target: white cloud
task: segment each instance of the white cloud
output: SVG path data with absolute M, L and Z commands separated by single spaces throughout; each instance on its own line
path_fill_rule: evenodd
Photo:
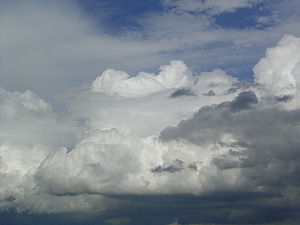
M 220 69 L 214 69 L 213 71 L 209 72 L 204 72 L 202 73 L 197 77 L 198 79 L 194 87 L 193 88 L 194 90 L 199 92 L 200 89 L 203 93 L 208 93 L 213 90 L 213 93 L 217 95 L 221 95 L 221 96 L 227 93 L 230 89 L 235 87 L 239 83 L 238 79 L 229 75 L 224 71 Z
M 300 53 L 300 38 L 290 35 L 285 35 L 282 39 L 276 46 L 271 48 L 267 49 L 265 57 L 258 62 L 253 69 L 254 73 L 255 82 L 261 85 L 268 90 L 266 91 L 274 96 L 280 97 L 287 96 L 294 96 L 299 88 L 300 75 L 299 77 Z
M 184 118 L 191 116 L 193 112 L 202 106 L 215 103 L 219 103 L 226 100 L 231 100 L 237 93 L 234 91 L 229 93 L 230 88 L 238 90 L 243 88 L 238 86 L 238 80 L 228 75 L 223 71 L 219 69 L 197 75 L 193 75 L 183 62 L 179 61 L 172 61 L 170 65 L 162 66 L 159 75 L 152 74 L 140 73 L 136 76 L 131 77 L 125 72 L 118 72 L 111 70 L 105 72 L 93 82 L 92 89 L 93 93 L 86 93 L 82 96 L 77 97 L 72 105 L 72 112 L 76 113 L 77 117 L 88 118 L 88 125 L 93 129 L 109 129 L 116 128 L 122 132 L 131 135 L 146 137 L 152 135 L 158 135 L 163 128 L 169 125 L 174 125 Z M 213 92 L 214 96 L 209 95 L 208 92 Z M 209 77 L 213 78 L 210 81 Z
M 156 138 L 135 138 L 122 135 L 116 130 L 102 131 L 94 130 L 84 139 L 69 154 L 65 151 L 57 152 L 43 162 L 37 172 L 35 178 L 40 191 L 60 195 L 84 193 L 113 194 L 133 194 L 200 193 L 230 186 L 234 187 L 238 183 L 234 178 L 240 171 L 232 171 L 222 172 L 223 175 L 227 174 L 234 179 L 226 181 L 217 174 L 220 172 L 210 165 L 212 159 L 217 156 L 225 153 L 231 149 L 229 146 L 225 148 L 219 144 L 213 143 L 205 147 L 201 147 L 183 142 L 177 142 L 163 143 Z M 176 163 L 178 160 L 182 161 L 181 167 L 176 169 Z M 224 136 L 224 141 L 229 142 L 233 141 L 230 137 Z M 158 167 L 166 169 L 159 170 Z M 214 182 L 210 179 L 214 177 Z
M 114 94 L 127 97 L 143 96 L 151 93 L 165 90 L 175 88 L 180 88 L 185 87 L 191 85 L 193 80 L 191 71 L 189 71 L 185 64 L 181 61 L 171 61 L 169 65 L 165 65 L 160 67 L 160 71 L 158 75 L 151 74 L 143 72 L 135 76 L 130 77 L 126 72 L 122 71 L 118 71 L 110 69 L 103 72 L 101 76 L 97 77 L 93 84 L 93 91 L 97 92 L 101 92 L 112 95 Z
M 54 147 L 64 145 L 62 144 L 71 145 L 75 141 L 78 134 L 78 130 L 76 127 L 76 123 L 74 123 L 68 119 L 68 115 L 56 115 L 50 104 L 46 102 L 34 93 L 30 91 L 20 92 L 14 92 L 8 91 L 0 87 L 0 120 L 1 124 L 0 131 L 0 143 L 14 143 L 18 145 L 31 146 L 37 144 Z

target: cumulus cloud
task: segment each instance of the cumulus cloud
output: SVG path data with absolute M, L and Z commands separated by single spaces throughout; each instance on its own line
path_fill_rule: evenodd
M 0 87 L 0 120 L 1 124 L 0 131 L 0 143 L 14 143 L 18 145 L 31 146 L 37 144 L 54 147 L 68 143 L 68 145 L 76 141 L 76 137 L 78 133 L 76 126 L 76 123 L 71 122 L 66 116 L 60 116 L 55 113 L 51 105 L 34 93 L 30 91 L 20 92 L 14 92 L 6 90 Z
M 200 146 L 205 146 L 212 143 L 221 143 L 225 146 L 232 147 L 230 151 L 214 158 L 211 163 L 221 170 L 239 170 L 242 174 L 243 178 L 249 178 L 251 184 L 256 184 L 258 189 L 259 185 L 273 186 L 279 188 L 286 185 L 295 185 L 297 169 L 299 162 L 299 154 L 298 149 L 300 144 L 297 138 L 299 131 L 299 110 L 291 111 L 287 111 L 274 108 L 266 108 L 260 107 L 254 94 L 250 92 L 242 92 L 238 97 L 231 102 L 225 102 L 221 104 L 202 108 L 191 119 L 183 121 L 175 128 L 168 128 L 163 131 L 161 135 L 162 140 L 183 139 Z M 225 135 L 231 135 L 236 140 L 232 143 L 227 143 L 221 140 Z M 243 102 L 242 107 L 237 102 Z M 287 170 L 283 170 L 283 168 L 291 168 Z M 284 177 L 289 179 L 283 179 Z
M 246 221 L 255 223 L 272 221 L 272 219 L 299 218 L 300 162 L 299 150 L 300 116 L 299 108 L 300 54 L 299 30 L 298 0 L 273 1 L 271 6 L 259 0 L 223 1 L 219 0 L 201 1 L 163 0 L 164 8 L 159 12 L 142 16 L 135 21 L 142 29 L 115 34 L 108 34 L 102 20 L 102 15 L 98 15 L 96 23 L 82 11 L 75 1 L 59 1 L 13 0 L 1 2 L 1 20 L 0 63 L 0 125 L 0 221 L 5 210 L 16 219 L 20 215 L 56 213 L 85 212 L 102 216 L 101 212 L 109 212 L 96 223 L 117 224 L 140 224 L 132 215 L 153 217 L 158 210 L 167 214 L 168 219 L 159 223 L 196 224 L 198 218 L 218 224 L 221 219 L 229 224 Z M 260 3 L 263 17 L 256 18 L 257 27 L 241 29 L 220 27 L 216 18 L 223 13 L 234 18 L 239 9 L 250 9 Z M 245 79 L 244 72 L 258 61 L 267 45 L 266 55 L 254 66 L 254 82 L 242 82 L 231 74 Z M 186 218 L 174 219 L 174 215 L 184 211 Z M 270 47 L 282 37 L 284 33 L 295 34 L 285 36 L 274 47 Z M 112 213 L 116 208 L 119 215 Z
M 93 83 L 93 91 L 119 95 L 128 97 L 141 96 L 155 92 L 173 88 L 180 88 L 185 87 L 191 85 L 192 81 L 192 74 L 191 72 L 182 61 L 171 61 L 169 65 L 165 65 L 160 67 L 160 72 L 158 75 L 150 74 L 144 72 L 140 73 L 136 76 L 129 76 L 126 72 L 122 71 L 118 71 L 110 69 L 103 72 Z
M 14 208 L 20 211 L 45 212 L 57 213 L 80 210 L 105 209 L 105 206 L 114 207 L 121 203 L 113 204 L 114 196 L 160 194 L 193 194 L 202 195 L 214 192 L 239 191 L 269 193 L 277 193 L 286 204 L 295 205 L 299 203 L 296 196 L 300 187 L 298 177 L 300 160 L 299 155 L 300 111 L 296 103 L 293 108 L 287 107 L 291 102 L 299 99 L 297 93 L 299 68 L 293 46 L 297 49 L 298 39 L 292 36 L 287 36 L 276 46 L 268 50 L 266 58 L 262 59 L 255 68 L 255 82 L 246 85 L 219 69 L 194 75 L 182 61 L 173 61 L 168 65 L 162 66 L 159 74 L 140 73 L 136 76 L 129 76 L 125 71 L 107 70 L 93 82 L 88 90 L 80 91 L 71 98 L 66 112 L 58 112 L 48 103 L 32 92 L 12 92 L 0 88 L 1 137 L 0 142 L 0 177 L 2 185 L 0 189 L 0 210 Z M 283 75 L 273 62 L 274 58 L 286 61 L 279 52 L 284 51 L 292 63 L 284 71 L 294 78 L 295 92 L 290 92 L 290 78 Z M 293 93 L 292 101 L 276 101 L 269 96 L 282 97 L 287 94 Z M 282 81 L 280 88 L 267 80 Z M 263 73 L 270 70 L 275 73 Z
M 11 145 L 6 145 L 2 144 L 0 147 L 0 180 L 1 184 L 0 191 L 0 208 L 3 208 L 3 204 L 6 202 L 10 203 L 12 201 L 18 196 L 22 196 L 32 188 L 32 184 L 30 180 L 30 175 L 34 174 L 34 171 L 45 158 L 49 152 L 48 149 L 43 148 L 40 146 L 36 146 L 32 148 L 18 147 Z
M 124 133 L 132 135 L 146 137 L 152 135 L 158 135 L 163 128 L 169 125 L 175 125 L 182 119 L 191 116 L 195 110 L 202 106 L 227 100 L 231 100 L 238 93 L 234 92 L 229 92 L 230 89 L 242 90 L 244 88 L 237 79 L 229 76 L 223 71 L 219 69 L 199 74 L 193 74 L 182 61 L 173 61 L 168 65 L 161 67 L 161 72 L 157 75 L 146 74 L 147 79 L 145 81 L 145 73 L 141 73 L 136 76 L 131 76 L 125 75 L 125 79 L 112 79 L 115 75 L 119 77 L 119 73 L 110 76 L 105 72 L 95 80 L 91 88 L 92 93 L 89 92 L 77 97 L 75 101 L 71 106 L 77 117 L 87 118 L 89 126 L 94 129 L 110 129 L 115 128 Z M 214 91 L 215 96 L 210 96 L 203 94 L 210 91 Z M 148 78 L 156 81 L 154 82 L 148 82 Z M 122 74 L 128 74 L 123 71 Z M 160 86 L 156 86 L 159 82 Z M 211 80 L 208 79 L 211 75 Z M 144 87 L 147 83 L 147 88 Z
M 100 194 L 133 193 L 174 193 L 183 191 L 189 193 L 195 186 L 186 191 L 184 187 L 189 181 L 184 182 L 174 190 L 170 189 L 168 174 L 173 173 L 173 180 L 182 175 L 179 171 L 189 174 L 195 173 L 198 163 L 191 160 L 182 164 L 179 155 L 184 155 L 184 148 L 174 143 L 170 146 L 162 143 L 153 135 L 158 135 L 161 130 L 170 124 L 174 125 L 182 119 L 189 116 L 201 105 L 209 104 L 233 98 L 236 94 L 223 95 L 229 87 L 234 86 L 235 82 L 228 82 L 221 91 L 220 87 L 225 73 L 219 70 L 210 73 L 214 78 L 213 85 L 204 82 L 206 74 L 194 77 L 182 61 L 174 61 L 169 65 L 161 67 L 161 72 L 157 75 L 147 75 L 164 84 L 164 88 L 150 92 L 146 91 L 140 95 L 128 94 L 144 83 L 144 78 L 138 76 L 134 84 L 123 89 L 122 96 L 118 94 L 111 95 L 111 90 L 105 93 L 96 91 L 81 93 L 70 106 L 67 113 L 59 113 L 48 103 L 31 91 L 21 92 L 12 92 L 1 88 L 0 102 L 1 106 L 1 183 L 7 183 L 1 187 L 1 209 L 15 208 L 19 211 L 30 211 L 38 213 L 48 212 L 52 213 L 74 211 L 82 209 L 86 210 L 95 208 L 102 209 L 103 198 Z M 192 88 L 195 93 L 192 98 L 182 100 L 170 97 L 174 92 L 182 90 L 182 87 Z M 207 84 L 209 89 L 214 89 L 219 95 L 214 99 L 202 95 Z M 98 195 L 99 204 L 90 203 L 93 193 Z M 81 122 L 84 127 L 81 132 L 76 121 Z M 80 135 L 82 137 L 80 142 L 75 144 Z M 203 90 L 195 88 L 202 84 Z M 166 187 L 163 192 L 160 187 Z M 189 179 L 196 179 L 191 177 L 185 176 Z M 111 81 L 118 83 L 117 79 Z M 87 134 L 83 132 L 89 130 Z
M 266 56 L 259 61 L 253 68 L 255 82 L 267 89 L 268 94 L 281 98 L 285 96 L 289 96 L 293 97 L 299 89 L 300 73 L 299 75 L 300 59 L 300 38 L 290 35 L 285 35 L 281 40 L 275 47 L 269 48 L 266 52 Z
M 46 194 L 38 195 L 35 190 L 35 184 L 32 180 L 36 170 L 49 153 L 64 145 L 69 146 L 77 140 L 78 130 L 75 123 L 73 123 L 64 116 L 58 116 L 55 112 L 50 104 L 46 102 L 37 95 L 31 91 L 19 92 L 14 92 L 6 90 L 0 87 L 0 121 L 1 125 L 0 130 L 0 206 L 1 210 L 14 209 L 21 211 L 26 211 L 45 212 L 66 210 L 68 203 L 64 206 L 64 200 L 56 199 Z M 62 204 L 55 209 L 54 202 Z M 43 206 L 38 202 L 45 202 Z
M 266 188 L 275 186 L 279 188 L 288 185 L 295 185 L 295 179 L 297 160 L 297 148 L 299 144 L 296 137 L 299 132 L 298 110 L 292 111 L 282 109 L 280 105 L 270 104 L 264 100 L 260 103 L 254 91 L 241 91 L 238 96 L 232 100 L 215 105 L 202 107 L 191 119 L 183 121 L 176 127 L 163 130 L 159 139 L 151 137 L 142 138 L 123 135 L 116 130 L 100 131 L 95 129 L 70 152 L 65 150 L 50 157 L 39 168 L 36 179 L 41 189 L 55 194 L 80 193 L 99 193 L 104 194 L 119 193 L 200 193 L 210 190 L 234 189 L 243 190 Z M 191 88 L 200 92 L 212 89 L 219 95 L 228 95 L 228 89 L 239 82 L 219 70 L 211 73 L 213 79 L 209 81 L 209 73 L 197 75 Z M 290 182 L 278 183 L 282 178 L 289 176 Z M 288 167 L 292 170 L 278 172 L 282 167 Z M 167 101 L 173 101 L 166 95 L 158 94 L 160 99 L 164 95 Z M 182 181 L 174 187 L 172 182 L 178 179 Z M 62 168 L 68 169 L 65 174 L 58 174 Z M 196 89 L 202 84 L 204 88 Z M 209 100 L 212 96 L 204 96 Z M 129 101 L 137 102 L 129 97 Z M 65 181 L 68 176 L 70 182 Z M 285 154 L 285 160 L 281 159 Z M 250 88 L 255 90 L 255 86 Z
M 214 69 L 213 71 L 209 72 L 202 72 L 197 78 L 197 80 L 193 89 L 198 92 L 202 90 L 202 94 L 211 93 L 206 95 L 219 95 L 221 96 L 229 92 L 231 88 L 236 88 L 239 83 L 238 79 L 229 75 L 224 71 L 220 69 Z
M 164 143 L 156 138 L 136 138 L 125 136 L 114 130 L 108 131 L 94 131 L 85 139 L 80 143 L 69 153 L 65 150 L 50 155 L 40 166 L 35 176 L 35 180 L 40 191 L 57 195 L 84 194 L 90 193 L 107 195 L 116 194 L 144 194 L 201 193 L 231 187 L 233 188 L 241 182 L 236 177 L 241 171 L 220 171 L 211 165 L 211 160 L 215 157 L 223 154 L 230 150 L 230 144 L 226 147 L 220 143 L 210 143 L 205 147 L 200 147 L 196 145 L 178 141 L 168 143 Z M 230 135 L 221 140 L 235 143 L 230 136 Z M 226 174 L 234 179 L 230 181 L 223 178 Z M 61 173 L 62 169 L 65 173 Z
M 300 129 L 299 110 L 287 111 L 281 109 L 261 107 L 254 93 L 249 91 L 240 93 L 232 102 L 224 102 L 218 105 L 208 106 L 202 108 L 190 119 L 180 122 L 177 127 L 170 127 L 162 131 L 160 138 L 140 138 L 123 135 L 116 130 L 104 131 L 94 130 L 70 152 L 63 150 L 48 157 L 41 165 L 37 172 L 35 179 L 41 191 L 58 195 L 95 193 L 102 194 L 119 194 L 182 193 L 204 193 L 208 191 L 227 190 L 259 191 L 263 188 L 284 188 L 290 185 L 297 185 L 298 148 L 300 144 L 297 138 Z M 65 173 L 61 174 L 62 169 Z

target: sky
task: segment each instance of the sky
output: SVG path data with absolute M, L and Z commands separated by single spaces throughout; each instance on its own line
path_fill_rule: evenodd
M 300 223 L 300 22 L 300 2 L 296 0 L 66 0 L 26 0 L 0 0 L 0 224 L 81 225 L 236 225 L 295 225 Z

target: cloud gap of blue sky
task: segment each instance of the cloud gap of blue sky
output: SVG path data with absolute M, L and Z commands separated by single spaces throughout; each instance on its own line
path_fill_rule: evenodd
M 227 12 L 214 16 L 215 22 L 218 25 L 224 28 L 243 29 L 263 29 L 267 28 L 268 25 L 264 24 L 261 24 L 258 20 L 259 17 L 265 16 L 269 16 L 270 14 L 268 11 L 263 8 L 263 4 L 262 3 L 249 8 L 241 8 L 237 9 L 233 12 Z
M 94 17 L 95 20 L 101 20 L 101 24 L 104 24 L 104 29 L 107 33 L 112 34 L 119 34 L 124 32 L 133 31 L 138 31 L 139 29 L 143 29 L 142 25 L 138 22 L 138 18 L 146 15 L 144 14 L 162 12 L 163 8 L 160 1 L 154 0 L 136 1 L 138 0 L 129 0 L 125 1 L 121 0 L 105 0 L 101 1 L 89 0 L 78 0 L 84 11 L 90 16 Z

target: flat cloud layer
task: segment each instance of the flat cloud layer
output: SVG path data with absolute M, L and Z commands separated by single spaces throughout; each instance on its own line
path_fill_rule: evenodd
M 15 209 L 20 212 L 53 213 L 76 211 L 109 209 L 123 205 L 114 196 L 162 194 L 194 194 L 200 196 L 216 192 L 260 192 L 268 199 L 269 195 L 277 195 L 277 200 L 268 204 L 284 204 L 290 206 L 299 206 L 300 124 L 299 86 L 300 38 L 288 34 L 275 46 L 267 50 L 266 54 L 254 68 L 255 83 L 244 83 L 219 69 L 194 75 L 182 61 L 171 61 L 169 65 L 161 66 L 159 74 L 140 73 L 136 76 L 130 76 L 126 72 L 108 69 L 90 85 L 90 89 L 78 91 L 70 100 L 66 113 L 56 113 L 49 104 L 30 91 L 16 92 L 0 89 L 0 184 L 0 210 Z

